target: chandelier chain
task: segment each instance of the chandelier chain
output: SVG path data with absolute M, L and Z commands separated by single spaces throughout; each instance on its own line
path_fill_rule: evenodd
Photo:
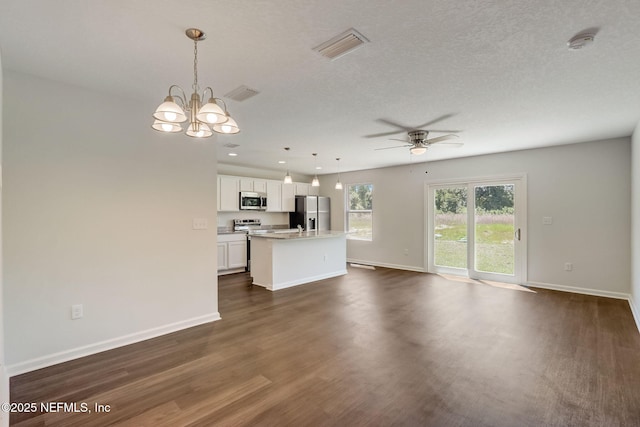
M 197 93 L 199 89 L 198 84 L 198 77 L 197 66 L 198 62 L 197 58 L 198 50 L 197 44 L 197 40 L 194 40 L 194 76 L 193 91 Z

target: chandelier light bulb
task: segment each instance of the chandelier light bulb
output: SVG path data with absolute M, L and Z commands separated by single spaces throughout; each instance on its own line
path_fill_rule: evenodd
M 152 128 L 157 131 L 168 133 L 173 133 L 180 132 L 183 130 L 181 125 L 177 123 L 166 122 L 156 119 L 152 125 Z

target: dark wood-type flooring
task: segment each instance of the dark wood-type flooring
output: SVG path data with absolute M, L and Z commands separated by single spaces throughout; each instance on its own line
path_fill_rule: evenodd
M 220 321 L 14 377 L 11 381 L 12 402 L 69 402 L 110 405 L 110 413 L 12 414 L 11 423 L 20 426 L 299 426 L 640 426 L 640 337 L 626 301 L 536 289 L 528 290 L 451 280 L 434 275 L 387 269 L 367 270 L 350 267 L 349 275 L 271 293 L 259 287 L 249 288 L 247 273 L 220 277 L 219 288 Z

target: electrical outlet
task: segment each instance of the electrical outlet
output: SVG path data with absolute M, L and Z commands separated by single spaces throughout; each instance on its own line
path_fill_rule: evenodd
M 406 247 L 403 252 L 403 253 L 406 257 L 407 255 L 408 257 L 409 251 Z
M 542 221 L 543 225 L 552 225 L 553 221 L 553 218 L 551 217 L 543 217 Z
M 75 320 L 79 319 L 83 317 L 83 305 L 81 304 L 76 304 L 71 306 L 71 320 Z
M 572 271 L 573 267 L 572 263 L 568 262 L 566 262 L 564 266 L 564 270 L 567 271 Z

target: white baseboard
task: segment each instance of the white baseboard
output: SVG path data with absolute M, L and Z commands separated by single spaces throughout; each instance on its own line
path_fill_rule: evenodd
M 419 272 L 427 272 L 423 267 L 411 266 L 397 264 L 383 263 L 373 261 L 364 260 L 360 260 L 352 258 L 347 258 L 347 263 L 353 263 L 387 268 L 403 270 Z
M 87 356 L 108 350 L 143 341 L 156 337 L 221 319 L 219 312 L 213 313 L 146 330 L 107 340 L 36 358 L 6 366 L 7 375 L 11 377 L 75 359 Z
M 629 299 L 629 304 L 637 327 L 639 332 L 640 332 L 640 313 L 634 302 L 634 299 L 631 295 Z
M 304 284 L 322 280 L 326 279 L 340 276 L 348 274 L 347 270 L 345 269 L 329 273 L 306 278 L 301 281 L 295 281 L 285 282 L 277 285 L 277 287 L 270 285 L 265 285 L 258 283 L 254 281 L 253 284 L 264 287 L 271 291 L 275 291 L 292 287 Z
M 588 295 L 605 297 L 619 299 L 629 300 L 631 296 L 627 293 L 615 292 L 593 289 L 568 286 L 562 285 L 552 284 L 540 282 L 530 282 L 525 283 L 525 286 L 528 286 L 546 289 Z

